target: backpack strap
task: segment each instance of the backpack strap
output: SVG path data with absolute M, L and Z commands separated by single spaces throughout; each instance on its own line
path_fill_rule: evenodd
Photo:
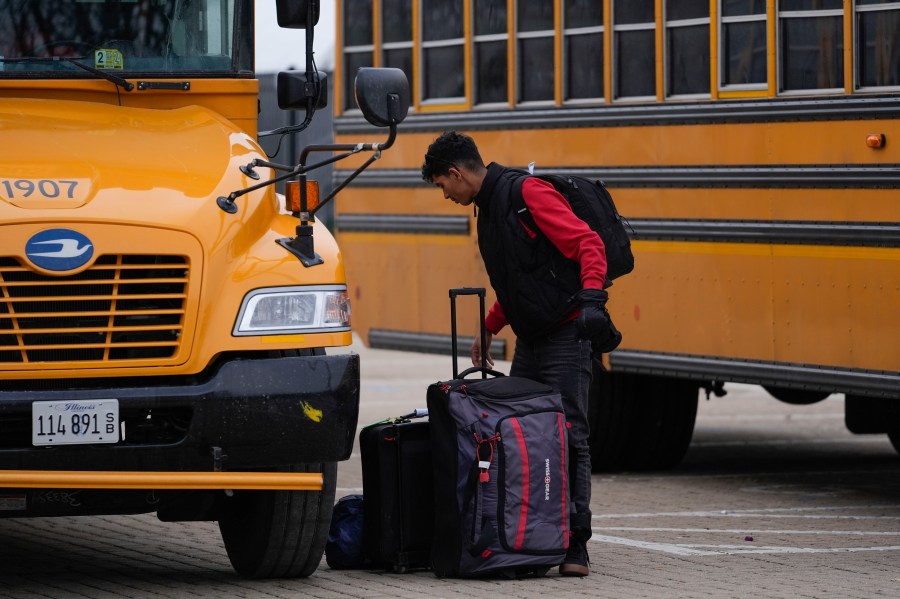
M 531 231 L 546 237 L 541 230 L 527 206 L 524 200 L 522 189 L 525 180 L 530 177 L 540 178 L 540 177 L 519 169 L 509 169 L 522 174 L 513 184 L 513 191 L 512 204 L 518 216 L 526 227 Z

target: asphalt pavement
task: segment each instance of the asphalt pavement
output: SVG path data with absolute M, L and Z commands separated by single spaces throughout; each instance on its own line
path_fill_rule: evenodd
M 215 523 L 161 523 L 152 515 L 0 520 L 0 597 L 30 598 L 111 597 L 195 598 L 199 597 L 444 598 L 699 597 L 748 598 L 766 597 L 843 598 L 900 597 L 900 458 L 884 436 L 854 436 L 843 425 L 843 396 L 833 396 L 812 406 L 790 406 L 774 400 L 758 387 L 727 384 L 728 396 L 701 400 L 694 440 L 682 464 L 671 471 L 595 474 L 593 478 L 593 537 L 589 544 L 592 574 L 585 579 L 561 578 L 553 572 L 542 580 L 440 580 L 427 570 L 399 574 L 375 570 L 336 571 L 324 564 L 309 579 L 254 581 L 241 579 L 232 572 Z M 368 349 L 358 343 L 344 350 L 361 353 L 363 378 L 360 426 L 424 406 L 426 385 L 450 376 L 450 357 Z M 355 454 L 339 468 L 338 497 L 362 491 L 359 454 Z M 507 362 L 497 367 L 508 372 Z

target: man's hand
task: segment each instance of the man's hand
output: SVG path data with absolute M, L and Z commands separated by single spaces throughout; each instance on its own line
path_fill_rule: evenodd
M 470 352 L 473 365 L 478 367 L 482 366 L 481 358 L 482 354 L 480 330 L 475 336 Z M 494 363 L 489 351 L 492 340 L 492 334 L 489 332 L 485 332 L 485 342 L 486 346 L 484 352 L 487 367 L 493 367 Z
M 613 350 L 620 344 L 622 336 L 612 322 L 605 305 L 608 297 L 606 291 L 594 289 L 584 289 L 578 295 L 581 305 L 580 312 L 575 322 L 580 339 L 591 339 L 593 351 L 597 353 L 607 353 Z
M 596 289 L 584 289 L 578 295 L 580 302 L 580 312 L 576 320 L 576 325 L 580 339 L 593 339 L 609 330 L 611 320 L 605 306 L 608 296 L 605 291 Z

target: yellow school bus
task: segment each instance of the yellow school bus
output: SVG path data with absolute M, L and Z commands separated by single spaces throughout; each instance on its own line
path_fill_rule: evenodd
M 678 464 L 692 437 L 699 389 L 719 395 L 728 381 L 762 385 L 781 401 L 809 404 L 834 393 L 846 394 L 847 426 L 856 433 L 886 433 L 900 450 L 900 31 L 900 2 L 865 0 L 343 0 L 339 3 L 336 138 L 357 135 L 363 122 L 347 91 L 352 74 L 359 66 L 378 65 L 404 68 L 413 87 L 413 109 L 398 148 L 343 195 L 335 221 L 350 276 L 355 328 L 371 346 L 438 351 L 448 349 L 447 287 L 489 285 L 476 246 L 474 219 L 420 180 L 424 149 L 445 129 L 472 134 L 487 161 L 543 172 L 571 173 L 605 181 L 631 228 L 636 270 L 612 284 L 609 307 L 625 340 L 608 358 L 592 392 L 594 465 L 601 469 L 660 468 Z M 507 330 L 497 351 L 509 359 L 515 342 Z M 475 318 L 462 327 L 475 334 Z
M 305 577 L 317 568 L 323 553 L 335 492 L 337 462 L 349 458 L 356 432 L 360 388 L 358 355 L 324 351 L 351 343 L 350 310 L 343 260 L 333 237 L 314 217 L 320 206 L 309 172 L 355 153 L 379 155 L 390 146 L 410 101 L 405 75 L 397 69 L 361 69 L 355 83 L 361 111 L 371 124 L 389 128 L 388 139 L 370 125 L 361 144 L 314 146 L 332 157 L 310 164 L 306 147 L 298 164 L 273 164 L 256 139 L 266 134 L 291 135 L 303 128 L 326 99 L 327 79 L 315 69 L 311 51 L 318 1 L 277 0 L 279 26 L 306 29 L 307 70 L 278 74 L 280 107 L 306 111 L 305 123 L 271 132 L 257 132 L 258 82 L 254 75 L 253 0 L 0 0 L 0 488 L 0 518 L 156 512 L 163 521 L 218 520 L 229 559 L 239 573 L 251 577 Z M 278 181 L 287 181 L 287 199 L 274 191 Z

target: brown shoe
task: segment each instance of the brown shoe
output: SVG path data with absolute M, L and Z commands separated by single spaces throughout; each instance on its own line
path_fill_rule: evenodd
M 564 561 L 559 568 L 559 572 L 561 576 L 572 577 L 584 577 L 590 575 L 589 560 L 588 553 L 584 542 L 571 537 L 569 547 Z

